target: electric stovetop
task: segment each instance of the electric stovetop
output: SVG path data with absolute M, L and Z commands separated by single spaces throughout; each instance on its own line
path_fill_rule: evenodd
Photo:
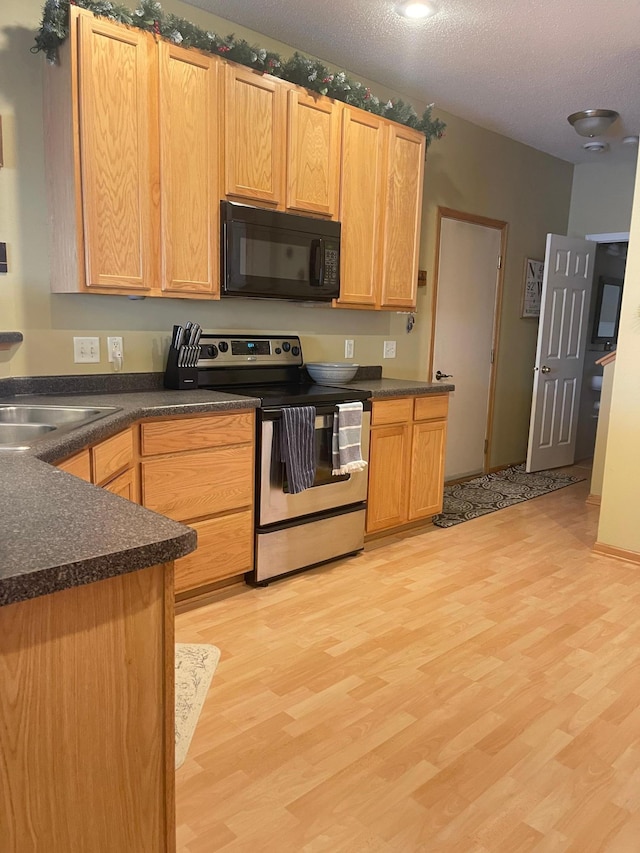
M 277 384 L 239 385 L 226 388 L 229 392 L 261 399 L 263 407 L 275 407 L 279 406 L 328 404 L 351 401 L 366 401 L 370 394 L 365 390 L 327 386 L 313 383 L 283 383 Z

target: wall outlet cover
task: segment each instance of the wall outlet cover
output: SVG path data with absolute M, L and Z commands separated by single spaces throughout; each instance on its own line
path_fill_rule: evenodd
M 396 358 L 396 341 L 384 341 L 383 358 Z
M 345 358 L 354 358 L 354 339 L 345 339 L 345 347 L 344 354 Z

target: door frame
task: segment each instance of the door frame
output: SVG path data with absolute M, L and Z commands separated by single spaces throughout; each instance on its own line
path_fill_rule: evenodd
M 492 347 L 493 357 L 490 367 L 490 376 L 487 415 L 487 421 L 485 427 L 485 445 L 483 461 L 483 473 L 490 473 L 489 463 L 492 443 L 495 400 L 496 377 L 499 351 L 499 341 L 504 283 L 506 250 L 508 231 L 508 223 L 503 221 L 445 207 L 438 205 L 437 212 L 436 239 L 434 265 L 434 279 L 431 304 L 431 335 L 428 366 L 428 374 L 432 382 L 435 341 L 437 301 L 439 278 L 440 249 L 442 220 L 447 218 L 495 229 L 500 232 L 500 251 L 494 308 Z

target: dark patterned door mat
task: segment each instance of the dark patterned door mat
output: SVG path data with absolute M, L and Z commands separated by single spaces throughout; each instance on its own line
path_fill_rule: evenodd
M 525 473 L 525 466 L 521 464 L 462 483 L 445 486 L 443 512 L 433 518 L 434 525 L 445 528 L 458 524 L 583 481 L 586 477 L 572 476 L 550 470 L 533 473 Z

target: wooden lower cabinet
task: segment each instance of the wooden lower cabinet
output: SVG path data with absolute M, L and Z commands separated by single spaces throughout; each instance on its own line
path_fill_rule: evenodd
M 408 523 L 431 517 L 442 510 L 448 394 L 411 398 L 402 398 L 373 402 L 369 468 L 369 485 L 366 530 L 371 533 L 398 528 Z
M 446 424 L 441 421 L 420 422 L 412 425 L 412 441 L 408 519 L 412 521 L 434 515 L 440 512 L 442 508 L 443 495 Z
M 141 424 L 141 470 L 142 502 L 145 507 L 191 526 L 198 531 L 198 549 L 176 563 L 175 582 L 177 595 L 182 597 L 218 581 L 243 574 L 253 569 L 254 414 L 253 410 L 145 422 Z
M 106 489 L 135 503 L 139 503 L 139 495 L 137 469 L 135 454 L 135 428 L 129 427 L 119 433 L 56 464 L 59 469 Z
M 175 853 L 174 640 L 173 564 L 155 566 L 46 595 L 0 608 L 0 779 L 0 849 L 5 853 L 44 851 L 51 853 L 118 851 L 136 853 Z
M 407 423 L 371 429 L 370 444 L 369 486 L 367 517 L 367 533 L 401 525 L 407 521 L 407 507 L 408 491 L 404 476 L 400 476 L 400 472 L 405 472 L 407 468 L 410 435 Z

